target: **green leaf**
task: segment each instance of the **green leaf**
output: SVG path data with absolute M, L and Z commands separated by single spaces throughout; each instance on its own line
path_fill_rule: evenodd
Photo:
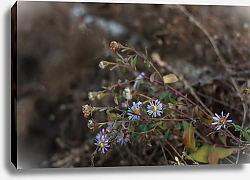
M 243 131 L 243 136 L 249 143 L 250 141 L 250 137 L 247 131 Z
M 218 136 L 219 138 L 223 144 L 223 145 L 227 146 L 227 141 L 226 143 L 227 136 L 226 136 L 221 133 L 220 132 Z
M 131 64 L 132 67 L 136 67 L 137 57 L 137 55 L 132 59 Z
M 140 128 L 143 134 L 146 134 L 148 130 L 148 129 L 147 125 L 143 124 L 139 126 L 141 127 Z
M 158 126 L 158 124 L 162 123 L 160 122 L 152 122 L 154 123 L 149 123 L 148 126 L 150 129 L 156 126 Z
M 122 73 L 126 73 L 126 69 L 127 71 L 126 67 L 122 67 Z
M 197 117 L 199 117 L 202 122 L 210 124 L 210 123 L 214 122 L 214 120 L 208 119 L 205 118 L 200 115 L 197 107 L 194 108 L 194 113 L 195 113 Z
M 171 97 L 171 95 L 170 91 L 166 90 L 168 91 L 164 91 L 160 94 L 159 99 L 161 102 L 164 98 L 165 103 L 170 103 L 175 104 L 178 102 L 176 100 Z
M 227 157 L 237 150 L 237 148 L 225 148 L 213 146 L 211 146 L 211 149 L 208 156 L 208 160 L 209 164 L 218 164 L 219 159 L 223 159 Z
M 167 131 L 167 127 L 168 128 L 166 123 L 162 122 L 162 123 L 158 125 L 158 127 L 165 131 L 166 129 Z
M 193 160 L 194 160 L 201 163 L 208 163 L 208 159 L 207 158 L 210 152 L 211 148 L 211 146 L 207 145 L 203 145 L 203 146 L 199 148 L 199 149 L 192 153 L 187 156 L 186 159 Z
M 148 124 L 148 126 L 150 129 L 159 125 L 163 123 L 160 121 L 155 121 L 153 122 Z
M 144 54 L 142 54 L 142 56 L 144 60 L 144 62 L 148 60 L 147 56 Z
M 207 158 L 208 159 L 208 163 L 211 164 L 218 164 L 219 160 L 218 154 L 214 151 L 210 151 L 210 153 Z
M 117 57 L 116 62 L 119 64 L 121 64 L 122 60 L 118 58 Z
M 113 120 L 113 121 L 117 119 L 117 117 L 115 113 L 110 113 L 109 110 L 106 110 L 107 118 L 109 120 Z
M 241 131 L 241 126 L 237 125 L 235 125 L 235 131 Z
M 133 138 L 132 143 L 136 143 L 139 139 L 141 136 L 140 134 L 137 134 L 136 137 L 134 132 L 132 135 L 132 140 Z
M 165 133 L 163 137 L 163 141 L 165 141 L 167 138 L 170 132 L 170 129 L 168 129 Z
M 122 95 L 118 95 L 117 97 L 119 105 L 122 101 L 123 99 L 123 96 Z
M 170 96 L 172 95 L 171 94 L 167 95 L 166 100 L 166 101 L 170 103 L 175 104 L 178 102 Z
M 161 101 L 168 95 L 169 95 L 170 92 L 168 91 L 164 91 L 160 94 L 159 99 Z
M 173 130 L 180 130 L 181 128 L 180 122 L 179 124 L 178 122 Z
M 146 68 L 150 68 L 151 66 L 149 62 L 148 61 L 144 61 L 144 65 Z
M 193 127 L 192 123 L 189 123 L 185 121 L 183 121 L 183 126 L 184 128 L 182 140 L 184 145 L 188 147 L 190 150 L 194 151 L 195 149 L 195 144 L 196 146 L 194 132 L 195 131 L 195 127 Z
M 216 164 L 218 164 L 219 159 L 223 159 L 227 157 L 237 150 L 237 148 L 225 148 L 208 145 L 203 145 L 203 146 L 199 148 L 199 149 L 192 153 L 187 156 L 186 159 L 193 160 L 203 163 Z

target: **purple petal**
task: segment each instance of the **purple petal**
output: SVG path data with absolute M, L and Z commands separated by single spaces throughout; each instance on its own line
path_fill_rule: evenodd
M 220 130 L 222 126 L 223 125 L 220 125 L 216 127 L 216 130 Z
M 154 106 L 153 102 L 151 100 L 150 105 L 153 106 Z
M 219 118 L 214 116 L 213 119 L 219 121 L 221 119 Z
M 215 122 L 210 124 L 215 125 L 219 123 L 217 122 Z
M 220 118 L 220 117 L 216 112 L 215 115 L 219 120 Z

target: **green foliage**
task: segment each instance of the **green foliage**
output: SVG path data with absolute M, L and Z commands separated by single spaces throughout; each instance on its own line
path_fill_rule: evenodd
M 243 127 L 245 128 L 241 129 L 241 126 L 237 125 L 235 125 L 235 131 L 240 131 L 240 133 L 246 140 L 246 141 L 250 142 L 250 137 L 249 132 L 250 134 L 250 129 L 247 127 Z
M 170 128 L 169 130 L 168 128 L 163 137 L 163 141 L 165 141 L 167 139 L 170 132 Z
M 199 148 L 199 149 L 192 153 L 187 156 L 186 155 L 186 159 L 193 160 L 201 163 L 218 164 L 219 160 L 219 159 L 223 159 L 227 157 L 237 150 L 237 148 L 227 148 L 217 147 L 214 145 L 203 145 L 203 146 Z
M 160 101 L 164 100 L 165 103 L 170 103 L 175 104 L 178 102 L 176 100 L 171 97 L 171 92 L 169 90 L 165 90 L 167 91 L 164 91 L 160 94 L 159 99 Z
M 202 122 L 207 123 L 209 124 L 213 122 L 213 120 L 204 118 L 205 117 L 201 116 L 199 112 L 197 107 L 194 107 L 194 113 L 195 113 L 198 118 L 199 116 L 199 118 Z

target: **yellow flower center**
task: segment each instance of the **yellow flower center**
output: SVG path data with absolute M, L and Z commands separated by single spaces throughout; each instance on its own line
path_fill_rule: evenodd
M 152 109 L 152 111 L 156 112 L 157 110 L 157 106 L 153 106 Z
M 133 112 L 134 114 L 138 115 L 140 111 L 138 108 L 135 108 Z
M 220 124 L 224 124 L 226 122 L 225 118 L 221 117 L 223 118 L 220 118 L 219 122 Z
M 101 143 L 99 143 L 99 145 L 102 149 L 104 146 L 104 145 L 101 141 Z
M 123 132 L 121 135 L 121 136 L 124 140 L 125 135 Z

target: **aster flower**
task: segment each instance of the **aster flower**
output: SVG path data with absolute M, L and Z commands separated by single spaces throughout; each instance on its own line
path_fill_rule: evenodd
M 135 89 L 137 85 L 138 82 L 144 78 L 145 74 L 143 71 L 142 73 L 141 73 L 137 76 L 133 86 L 133 89 Z
M 163 113 L 162 108 L 162 104 L 158 99 L 150 102 L 149 103 L 147 106 L 147 113 L 153 117 L 160 116 L 161 116 L 161 113 Z
M 143 104 L 139 101 L 138 103 L 133 102 L 133 106 L 128 109 L 128 114 L 127 112 L 128 116 L 128 119 L 131 120 L 139 120 L 140 118 L 140 114 L 141 116 L 140 111 L 140 105 Z
M 231 120 L 226 119 L 229 117 L 229 113 L 228 112 L 225 116 L 222 110 L 221 115 L 218 115 L 216 112 L 214 117 L 213 115 L 213 120 L 214 120 L 216 121 L 212 123 L 212 125 L 216 125 L 215 129 L 218 130 L 220 130 L 223 126 L 224 130 L 226 128 L 226 124 L 229 123 L 230 123 L 233 121 Z
M 107 134 L 106 134 L 104 129 L 101 130 L 103 131 L 101 131 L 96 135 L 95 140 L 97 142 L 93 143 L 97 146 L 97 150 L 100 151 L 102 152 L 100 153 L 106 153 L 104 152 L 109 150 L 107 148 L 111 146 L 108 144 L 109 142 L 107 139 Z
M 106 139 L 107 137 L 107 135 L 105 129 L 104 128 L 96 135 L 96 139 Z
M 119 143 L 121 145 L 125 145 L 129 140 L 129 134 L 126 133 L 128 132 L 125 133 L 122 131 L 121 130 L 117 137 L 117 143 Z

